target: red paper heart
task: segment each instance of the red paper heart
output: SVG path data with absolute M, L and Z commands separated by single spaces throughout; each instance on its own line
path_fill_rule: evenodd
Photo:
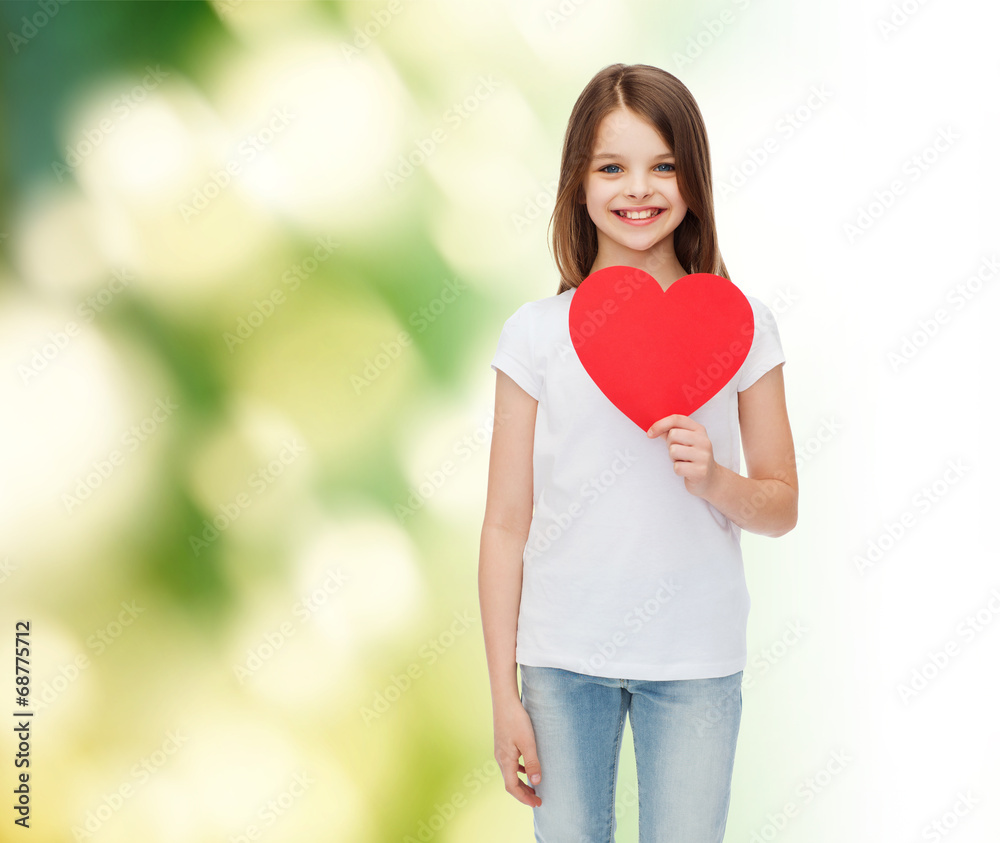
M 723 389 L 743 364 L 753 341 L 754 321 L 751 303 L 731 281 L 711 273 L 695 273 L 676 280 L 665 292 L 655 278 L 639 268 L 613 265 L 590 274 L 574 292 L 569 311 L 569 326 L 572 343 L 585 370 L 607 398 L 644 431 L 661 418 L 676 413 L 689 415 Z

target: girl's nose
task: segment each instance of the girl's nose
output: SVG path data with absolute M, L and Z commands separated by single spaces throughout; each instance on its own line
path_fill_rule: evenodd
M 644 198 L 651 194 L 647 184 L 640 179 L 632 182 L 626 195 L 632 199 Z

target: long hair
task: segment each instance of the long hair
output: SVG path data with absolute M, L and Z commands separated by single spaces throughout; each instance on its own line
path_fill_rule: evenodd
M 730 279 L 718 246 L 715 222 L 709 145 L 703 118 L 691 93 L 677 77 L 659 68 L 642 64 L 627 65 L 619 63 L 604 67 L 591 79 L 578 98 L 571 113 L 565 137 L 556 200 L 549 226 L 552 233 L 553 256 L 561 277 L 558 294 L 578 286 L 585 278 L 597 257 L 598 245 L 596 228 L 584 203 L 583 182 L 588 171 L 599 124 L 608 113 L 620 107 L 627 108 L 654 126 L 673 152 L 678 188 L 688 208 L 685 216 L 674 232 L 674 248 L 677 259 L 689 274 L 707 272 Z

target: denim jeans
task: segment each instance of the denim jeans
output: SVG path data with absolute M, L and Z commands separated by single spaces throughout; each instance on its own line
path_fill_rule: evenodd
M 557 668 L 521 665 L 521 699 L 533 726 L 542 779 L 534 788 L 543 804 L 533 808 L 536 843 L 613 843 L 617 824 L 614 807 L 620 749 L 626 713 L 632 727 L 637 771 L 639 827 L 639 843 L 722 843 L 726 826 L 736 745 L 742 710 L 742 672 L 719 678 L 655 681 L 596 677 Z

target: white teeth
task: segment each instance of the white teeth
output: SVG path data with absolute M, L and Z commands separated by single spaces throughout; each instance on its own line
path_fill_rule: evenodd
M 618 210 L 618 214 L 632 220 L 637 220 L 646 219 L 659 213 L 661 209 L 651 209 L 639 212 L 635 212 L 623 210 Z

